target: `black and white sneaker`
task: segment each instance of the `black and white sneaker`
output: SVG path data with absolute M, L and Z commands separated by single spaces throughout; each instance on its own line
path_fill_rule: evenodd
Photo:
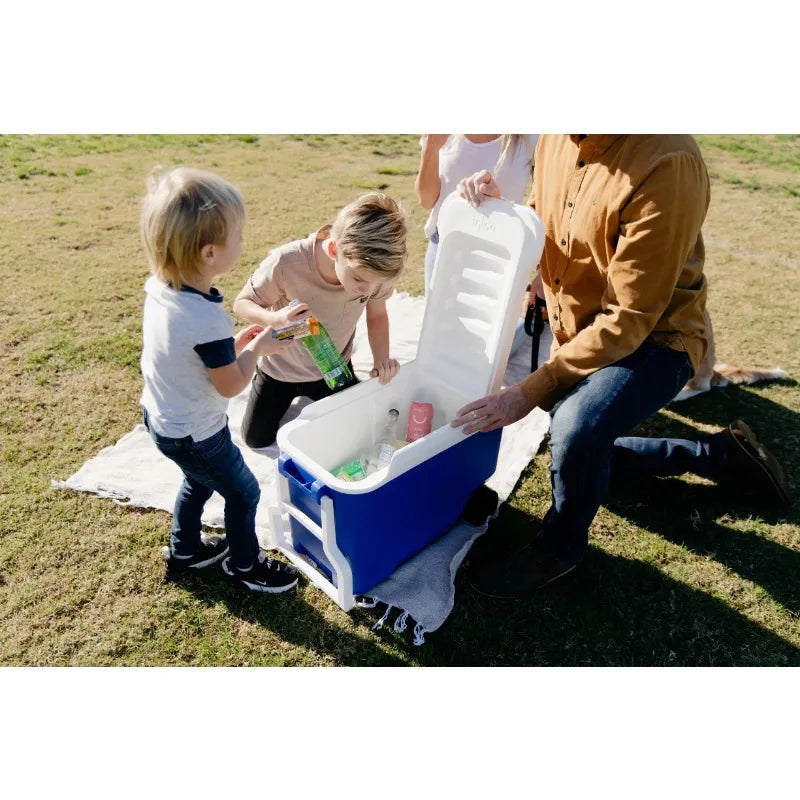
M 182 575 L 191 569 L 199 569 L 212 565 L 226 556 L 229 551 L 226 536 L 211 535 L 201 539 L 201 544 L 197 553 L 191 556 L 185 557 L 177 556 L 166 546 L 161 549 L 164 560 L 164 580 L 173 580 Z
M 280 593 L 291 589 L 297 585 L 298 581 L 299 571 L 293 566 L 277 560 L 267 555 L 263 551 L 259 551 L 258 559 L 250 569 L 246 571 L 239 570 L 233 564 L 230 557 L 225 559 L 222 564 L 222 570 L 230 579 L 251 590 L 268 593 Z

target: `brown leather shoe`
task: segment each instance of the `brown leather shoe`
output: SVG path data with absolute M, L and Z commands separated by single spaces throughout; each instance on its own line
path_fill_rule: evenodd
M 727 455 L 724 479 L 740 486 L 744 489 L 754 489 L 765 499 L 776 500 L 788 506 L 792 505 L 790 490 L 780 463 L 758 440 L 748 425 L 740 420 L 735 420 L 723 433 L 727 446 Z

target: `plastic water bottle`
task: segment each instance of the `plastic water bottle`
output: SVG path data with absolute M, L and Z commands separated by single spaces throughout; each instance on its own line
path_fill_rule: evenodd
M 399 413 L 397 409 L 390 409 L 386 421 L 374 447 L 368 467 L 368 474 L 375 472 L 388 466 L 394 454 L 396 448 L 397 434 L 397 422 L 399 417 Z
M 353 381 L 353 374 L 330 336 L 322 323 L 314 317 L 310 317 L 306 320 L 296 324 L 301 329 L 306 322 L 310 327 L 308 334 L 299 330 L 294 333 L 306 347 L 329 388 L 333 390 L 344 387 Z M 295 298 L 289 305 L 294 307 L 301 302 Z M 281 334 L 277 334 L 276 338 L 281 338 Z
M 330 336 L 322 323 L 318 322 L 319 334 L 303 336 L 300 340 L 308 350 L 329 388 L 334 389 L 342 388 L 353 381 L 353 374 Z

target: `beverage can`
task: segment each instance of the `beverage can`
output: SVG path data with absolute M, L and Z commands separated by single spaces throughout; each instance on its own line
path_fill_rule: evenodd
M 361 457 L 359 457 L 342 465 L 333 471 L 334 476 L 343 480 L 351 482 L 361 480 L 367 477 L 364 463 Z
M 318 320 L 312 316 L 305 319 L 282 326 L 273 330 L 271 335 L 274 339 L 281 340 L 287 340 L 312 335 L 319 335 L 319 325 Z
M 409 411 L 408 422 L 406 437 L 406 441 L 412 442 L 429 434 L 432 428 L 433 412 L 433 404 L 416 401 L 411 404 Z

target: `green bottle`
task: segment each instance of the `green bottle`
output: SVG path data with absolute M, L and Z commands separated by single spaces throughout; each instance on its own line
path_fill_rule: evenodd
M 334 390 L 345 386 L 353 381 L 353 374 L 333 341 L 320 321 L 318 325 L 319 333 L 315 335 L 305 335 L 300 339 L 307 349 L 320 371 L 328 387 Z

